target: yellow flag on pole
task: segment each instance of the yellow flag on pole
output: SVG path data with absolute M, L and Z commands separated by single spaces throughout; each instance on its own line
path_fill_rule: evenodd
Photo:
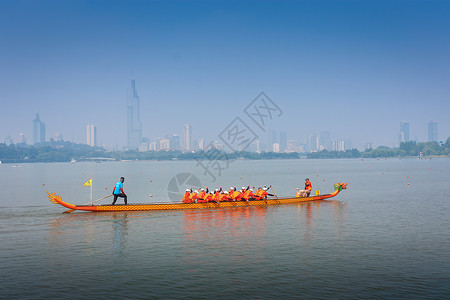
M 83 186 L 89 187 L 92 186 L 92 179 L 90 179 L 84 183 Z

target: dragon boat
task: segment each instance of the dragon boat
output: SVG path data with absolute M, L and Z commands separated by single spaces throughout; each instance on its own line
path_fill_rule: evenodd
M 49 201 L 55 204 L 59 204 L 69 209 L 67 212 L 71 212 L 77 210 L 81 211 L 100 212 L 125 211 L 140 211 L 163 210 L 174 210 L 189 209 L 212 208 L 237 207 L 269 205 L 291 204 L 312 201 L 316 201 L 328 199 L 334 197 L 342 190 L 347 188 L 347 183 L 334 184 L 335 191 L 329 194 L 316 195 L 305 197 L 284 197 L 280 198 L 275 196 L 270 198 L 259 200 L 223 202 L 195 203 L 160 203 L 156 204 L 148 203 L 140 203 L 124 205 L 125 204 L 109 205 L 77 205 L 65 202 L 61 198 L 59 194 L 47 192 Z

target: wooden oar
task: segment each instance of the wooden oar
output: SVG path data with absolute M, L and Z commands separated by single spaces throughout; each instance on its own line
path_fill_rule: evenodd
M 113 196 L 112 194 L 107 196 L 106 196 L 98 199 L 94 201 L 87 203 L 84 205 L 89 205 L 89 204 L 91 205 L 96 202 L 112 196 Z M 62 213 L 70 213 L 76 210 L 77 209 L 71 209 L 69 210 L 68 210 Z
M 271 185 L 270 187 L 272 190 L 274 194 L 274 195 L 277 199 L 278 201 L 278 197 L 274 191 L 273 187 Z
M 112 194 L 104 197 L 103 197 L 91 202 L 84 204 L 86 205 L 90 204 L 91 205 L 96 202 L 112 196 L 114 196 Z

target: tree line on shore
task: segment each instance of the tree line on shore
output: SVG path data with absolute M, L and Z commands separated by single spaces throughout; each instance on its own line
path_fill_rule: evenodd
M 413 141 L 401 143 L 399 148 L 392 148 L 381 146 L 375 149 L 369 149 L 365 151 L 361 151 L 354 149 L 343 151 L 332 151 L 324 150 L 316 152 L 306 153 L 285 153 L 263 152 L 259 153 L 243 151 L 238 152 L 228 153 L 214 149 L 209 149 L 208 151 L 186 152 L 182 152 L 177 150 L 165 151 L 149 151 L 145 152 L 133 151 L 108 151 L 100 147 L 91 147 L 87 145 L 68 142 L 50 142 L 32 146 L 24 145 L 12 145 L 0 144 L 0 161 L 7 163 L 34 162 L 64 162 L 101 159 L 122 160 L 224 160 L 247 159 L 251 160 L 268 159 L 286 159 L 309 158 L 319 159 L 336 158 L 374 158 L 424 156 L 450 156 L 450 137 L 442 145 L 437 142 L 423 142 L 417 143 Z

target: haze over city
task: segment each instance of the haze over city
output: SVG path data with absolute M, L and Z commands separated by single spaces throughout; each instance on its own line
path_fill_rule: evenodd
M 127 145 L 127 100 L 126 91 L 134 79 L 139 98 L 142 136 L 152 140 L 172 134 L 182 137 L 185 123 L 191 125 L 193 139 L 217 140 L 219 135 L 235 117 L 244 116 L 243 109 L 263 91 L 279 106 L 283 113 L 269 124 L 266 131 L 286 132 L 288 140 L 304 143 L 313 135 L 328 130 L 332 140 L 351 140 L 353 146 L 362 149 L 365 144 L 398 146 L 401 121 L 408 121 L 410 140 L 427 141 L 427 122 L 434 121 L 439 125 L 438 140 L 445 140 L 450 134 L 450 84 L 450 2 L 444 1 L 194 1 L 19 1 L 0 2 L 0 98 L 3 109 L 0 121 L 0 142 L 9 135 L 15 142 L 21 132 L 31 144 L 33 137 L 33 122 L 37 112 L 46 126 L 47 141 L 60 132 L 65 140 L 86 144 L 86 124 L 94 124 L 97 129 L 97 144 L 121 148 Z

